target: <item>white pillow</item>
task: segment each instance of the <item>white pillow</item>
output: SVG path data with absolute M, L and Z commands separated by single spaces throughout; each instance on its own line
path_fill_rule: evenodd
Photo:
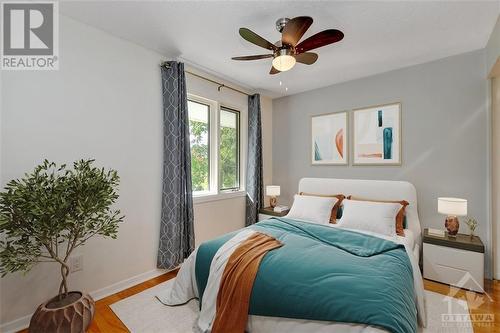
M 294 195 L 294 201 L 289 213 L 285 216 L 288 218 L 302 220 L 320 224 L 329 224 L 331 214 L 334 206 L 338 200 L 336 197 L 323 197 L 300 195 Z
M 343 210 L 341 219 L 337 223 L 338 227 L 367 231 L 393 237 L 396 235 L 396 231 L 395 218 L 401 208 L 401 203 L 389 203 L 362 201 L 349 200 L 343 200 Z

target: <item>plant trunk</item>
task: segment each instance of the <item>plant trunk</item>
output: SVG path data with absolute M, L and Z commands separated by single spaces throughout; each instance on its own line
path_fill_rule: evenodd
M 62 300 L 64 295 L 65 298 L 68 295 L 67 278 L 69 274 L 69 266 L 65 263 L 67 262 L 62 262 L 61 265 L 61 272 L 62 280 L 60 284 L 59 291 L 59 300 Z

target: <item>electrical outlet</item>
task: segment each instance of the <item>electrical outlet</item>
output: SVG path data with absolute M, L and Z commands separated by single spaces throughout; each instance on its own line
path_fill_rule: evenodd
M 69 265 L 70 269 L 71 274 L 72 273 L 83 270 L 83 255 L 79 254 L 81 255 L 77 255 L 70 257 Z

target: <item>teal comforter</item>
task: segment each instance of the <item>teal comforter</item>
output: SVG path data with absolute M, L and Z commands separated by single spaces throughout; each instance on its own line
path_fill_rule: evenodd
M 248 228 L 273 236 L 285 245 L 266 254 L 260 265 L 251 294 L 249 313 L 253 315 L 366 324 L 381 327 L 391 332 L 417 332 L 417 311 L 415 303 L 412 268 L 404 246 L 379 238 L 341 229 L 283 218 L 273 218 L 248 227 Z M 203 243 L 198 250 L 195 269 L 197 284 L 201 302 L 208 278 L 211 261 L 218 249 L 238 232 L 234 232 L 213 240 Z

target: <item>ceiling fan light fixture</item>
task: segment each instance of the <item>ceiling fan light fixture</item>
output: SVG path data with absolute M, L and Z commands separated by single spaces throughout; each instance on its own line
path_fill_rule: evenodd
M 286 49 L 282 49 L 277 56 L 273 59 L 272 64 L 275 69 L 282 72 L 287 71 L 294 67 L 296 60 L 291 54 L 290 56 L 290 50 Z

